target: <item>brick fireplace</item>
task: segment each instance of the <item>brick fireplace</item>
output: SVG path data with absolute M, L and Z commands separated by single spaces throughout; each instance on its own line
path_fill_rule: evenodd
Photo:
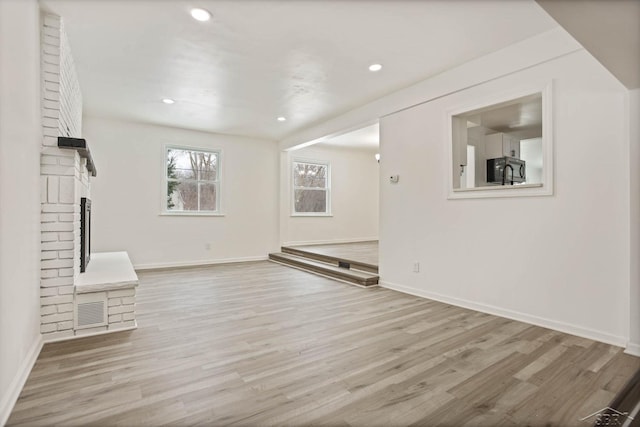
M 62 19 L 56 15 L 43 13 L 41 23 L 41 80 L 43 136 L 41 154 L 41 270 L 40 290 L 41 322 L 40 329 L 45 341 L 53 341 L 83 335 L 101 333 L 135 327 L 135 282 L 119 283 L 116 287 L 103 283 L 80 286 L 87 279 L 81 271 L 81 199 L 91 199 L 90 177 L 96 175 L 96 169 L 85 141 L 82 137 L 82 96 Z M 78 321 L 78 313 L 84 313 L 86 306 L 99 307 L 104 312 L 91 312 L 101 314 L 104 321 L 96 323 L 96 327 Z M 126 268 L 129 275 L 136 276 L 129 264 Z

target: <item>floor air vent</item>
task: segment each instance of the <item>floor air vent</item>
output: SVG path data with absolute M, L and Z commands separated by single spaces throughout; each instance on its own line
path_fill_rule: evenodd
M 107 304 L 106 293 L 100 293 L 98 294 L 85 294 L 77 295 L 76 300 L 76 304 L 75 329 L 80 329 L 107 325 Z

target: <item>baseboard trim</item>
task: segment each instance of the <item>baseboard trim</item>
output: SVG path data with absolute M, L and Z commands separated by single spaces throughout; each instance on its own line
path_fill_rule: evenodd
M 134 330 L 137 329 L 137 321 L 133 321 L 135 322 L 133 326 L 130 326 L 121 328 L 102 331 L 84 334 L 78 335 L 72 335 L 64 337 L 60 337 L 48 340 L 47 340 L 45 336 L 44 343 L 53 343 L 78 339 L 97 336 L 101 335 L 110 334 L 126 331 Z
M 365 242 L 373 242 L 378 241 L 378 237 L 368 237 L 366 238 L 338 239 L 325 240 L 303 241 L 297 241 L 285 242 L 280 246 L 296 246 L 309 245 L 332 244 L 360 243 Z
M 380 281 L 380 286 L 386 288 L 413 295 L 481 312 L 519 321 L 573 335 L 597 341 L 624 348 L 627 343 L 627 338 L 613 335 L 599 331 L 549 319 L 505 309 L 498 307 L 461 299 L 410 287 L 385 281 Z
M 235 258 L 221 259 L 217 260 L 195 261 L 161 263 L 139 264 L 134 265 L 134 270 L 139 271 L 164 270 L 171 269 L 197 267 L 203 267 L 223 264 L 247 262 L 265 261 L 269 258 L 266 254 L 265 256 Z
M 44 343 L 41 333 L 39 334 L 29 350 L 22 364 L 13 379 L 7 391 L 0 401 L 0 426 L 4 426 L 7 422 L 24 386 L 35 363 L 40 353 Z
M 625 353 L 630 355 L 640 357 L 640 344 L 638 343 L 628 342 L 625 349 Z

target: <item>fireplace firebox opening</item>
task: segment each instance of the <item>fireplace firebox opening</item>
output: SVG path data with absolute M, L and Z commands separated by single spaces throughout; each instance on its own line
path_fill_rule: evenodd
M 84 273 L 90 260 L 91 248 L 91 200 L 85 197 L 81 197 L 80 238 L 80 272 Z

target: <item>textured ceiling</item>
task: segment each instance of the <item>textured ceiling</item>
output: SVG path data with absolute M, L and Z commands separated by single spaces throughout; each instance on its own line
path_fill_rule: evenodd
M 533 0 L 381 1 L 243 1 L 42 0 L 43 7 L 63 17 L 83 92 L 86 114 L 124 119 L 213 132 L 279 140 L 300 130 L 341 114 L 358 106 L 473 59 L 558 26 Z M 206 8 L 214 15 L 209 22 L 197 22 L 190 17 L 189 10 L 195 6 Z M 377 73 L 368 72 L 371 63 L 383 63 L 383 69 Z M 176 104 L 166 106 L 160 100 L 166 97 L 175 98 Z M 286 116 L 285 122 L 275 121 L 278 116 Z

